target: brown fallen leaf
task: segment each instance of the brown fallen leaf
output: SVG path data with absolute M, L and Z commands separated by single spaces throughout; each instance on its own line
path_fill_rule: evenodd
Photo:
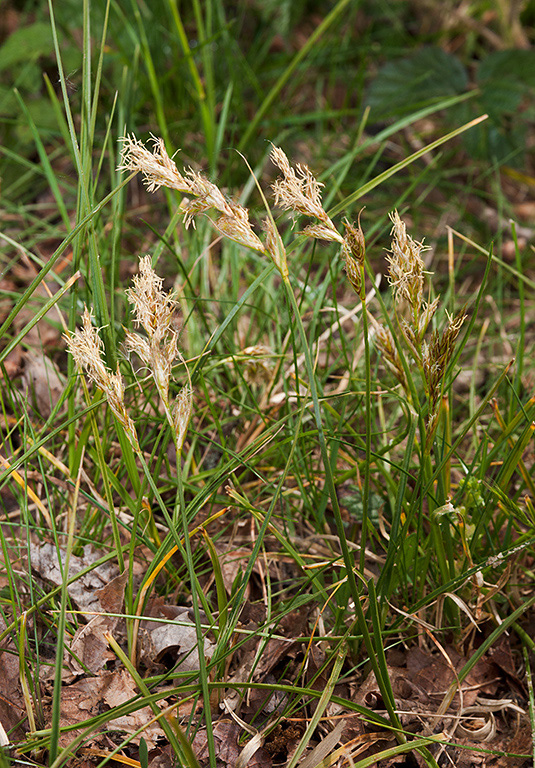
M 27 350 L 24 354 L 22 360 L 23 369 L 22 380 L 22 390 L 23 394 L 41 416 L 46 419 L 57 404 L 64 390 L 64 385 L 58 368 L 51 359 L 39 351 Z
M 68 595 L 78 608 L 82 610 L 101 612 L 105 611 L 100 599 L 99 592 L 118 575 L 118 569 L 115 562 L 108 561 L 97 566 L 68 586 Z M 57 547 L 49 541 L 30 545 L 30 557 L 32 570 L 45 580 L 59 587 L 63 582 L 63 576 L 58 557 Z M 101 559 L 102 554 L 95 551 L 89 545 L 84 548 L 83 557 L 70 555 L 68 578 L 71 578 L 93 563 Z M 59 554 L 63 568 L 65 564 L 65 551 L 61 548 Z
M 22 691 L 19 674 L 19 660 L 16 648 L 11 639 L 5 639 L 0 647 L 0 678 L 1 682 L 0 709 L 0 722 L 5 732 L 13 731 L 9 737 L 11 741 L 17 741 L 24 737 L 26 728 L 24 724 L 26 718 Z M 0 615 L 0 633 L 7 629 L 4 620 Z
M 81 627 L 76 631 L 70 646 L 71 653 L 66 652 L 67 666 L 73 674 L 78 675 L 88 671 L 94 674 L 100 671 L 108 661 L 113 660 L 116 656 L 109 649 L 105 633 L 114 631 L 119 621 L 119 616 L 94 616 L 87 625 Z M 127 576 L 127 572 L 125 571 L 100 590 L 95 591 L 103 611 L 111 613 L 121 613 L 124 601 L 124 593 Z
M 125 669 L 116 671 L 106 672 L 96 677 L 82 679 L 71 685 L 64 686 L 62 692 L 60 726 L 82 725 L 85 721 L 101 713 L 103 709 L 119 707 L 135 697 L 138 691 L 132 679 Z M 114 718 L 111 711 L 109 721 L 97 728 L 98 733 L 114 731 L 130 734 L 141 728 L 155 717 L 149 706 L 143 706 L 133 712 Z M 164 733 L 158 723 L 152 723 L 145 728 L 141 734 L 133 738 L 133 743 L 139 744 L 140 738 L 144 738 L 149 749 L 156 748 L 158 738 L 164 738 Z M 77 735 L 77 731 L 70 731 L 59 737 L 62 748 L 68 746 Z M 98 743 L 97 732 L 92 743 Z
M 214 724 L 214 739 L 217 764 L 220 768 L 235 768 L 242 749 L 238 742 L 242 734 L 240 726 L 234 721 L 223 719 Z M 202 729 L 197 732 L 192 745 L 197 758 L 202 768 L 206 768 L 210 765 L 207 741 L 206 730 Z M 247 768 L 270 768 L 273 764 L 271 755 L 261 746 L 247 763 Z
M 199 659 L 196 626 L 188 614 L 188 609 L 164 604 L 160 599 L 156 599 L 151 603 L 150 614 L 152 618 L 166 618 L 168 622 L 141 621 L 140 644 L 140 659 L 148 668 L 163 661 L 165 656 L 172 667 L 179 662 L 182 671 L 197 671 L 199 667 Z M 214 644 L 205 636 L 204 641 L 204 655 L 206 659 L 210 659 L 214 651 Z

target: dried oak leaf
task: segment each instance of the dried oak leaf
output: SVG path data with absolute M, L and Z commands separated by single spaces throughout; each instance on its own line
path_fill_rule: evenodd
M 119 621 L 119 617 L 102 615 L 93 617 L 88 623 L 77 630 L 70 645 L 71 654 L 67 654 L 67 664 L 72 673 L 79 675 L 87 671 L 95 674 L 101 670 L 109 660 L 113 660 L 116 656 L 109 649 L 105 634 L 114 631 Z M 124 593 L 127 576 L 126 571 L 95 593 L 103 610 L 110 613 L 121 613 L 124 601 Z
M 137 695 L 138 691 L 132 679 L 125 669 L 112 672 L 106 672 L 96 677 L 82 679 L 71 685 L 62 687 L 60 727 L 80 725 L 82 730 L 85 721 L 109 709 L 121 706 Z M 133 733 L 153 719 L 154 715 L 150 707 L 146 706 L 114 719 L 112 711 L 109 720 L 98 728 L 98 733 L 116 731 L 128 734 Z M 164 732 L 157 723 L 152 723 L 145 728 L 140 735 L 133 738 L 134 743 L 139 744 L 140 738 L 144 738 L 150 750 L 155 748 L 157 740 L 164 737 Z M 60 746 L 67 747 L 79 732 L 70 731 L 60 736 Z M 97 733 L 92 741 L 98 740 Z
M 149 668 L 155 664 L 166 662 L 173 666 L 179 662 L 181 671 L 199 671 L 199 660 L 197 634 L 195 624 L 190 617 L 188 608 L 164 604 L 161 599 L 156 598 L 147 609 L 151 618 L 157 618 L 166 619 L 166 622 L 146 621 L 141 622 L 140 643 L 140 660 Z M 214 644 L 205 636 L 204 641 L 204 655 L 205 659 L 211 659 L 214 651 Z
M 48 418 L 59 400 L 65 388 L 58 367 L 50 358 L 39 351 L 27 350 L 22 358 L 23 366 L 22 387 L 23 393 L 32 404 L 38 413 L 44 418 Z
M 105 611 L 101 603 L 99 592 L 118 575 L 118 569 L 115 563 L 108 561 L 95 567 L 68 586 L 68 594 L 78 609 L 98 612 Z M 57 547 L 53 544 L 48 542 L 30 545 L 30 558 L 32 570 L 45 580 L 59 587 L 63 582 L 63 572 L 65 564 L 66 553 L 63 549 L 59 550 L 62 566 L 60 570 Z M 82 558 L 71 554 L 68 575 L 69 579 L 100 559 L 102 554 L 95 551 L 89 545 L 84 548 L 84 553 Z
M 6 638 L 0 647 L 0 676 L 1 684 L 0 709 L 0 722 L 5 732 L 12 731 L 9 735 L 11 741 L 17 741 L 23 738 L 26 729 L 24 724 L 25 720 L 25 711 L 19 673 L 19 659 L 17 650 L 12 640 Z M 7 629 L 4 619 L 0 616 L 0 633 Z

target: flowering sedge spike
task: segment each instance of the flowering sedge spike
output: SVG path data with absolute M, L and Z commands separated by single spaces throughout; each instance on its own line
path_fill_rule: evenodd
M 193 392 L 190 385 L 185 385 L 176 398 L 171 411 L 171 425 L 173 428 L 177 452 L 179 453 L 182 449 L 188 426 L 191 417 L 193 401 Z
M 418 336 L 420 340 L 422 340 L 429 324 L 429 323 L 435 314 L 439 303 L 439 297 L 436 297 L 431 303 L 423 302 L 422 307 L 422 311 L 418 319 Z
M 79 370 L 84 371 L 89 379 L 95 383 L 103 392 L 112 411 L 123 427 L 134 449 L 139 452 L 139 444 L 134 424 L 127 412 L 124 399 L 124 385 L 119 372 L 113 374 L 102 361 L 103 343 L 92 323 L 92 314 L 85 306 L 83 317 L 83 327 L 70 334 L 65 336 L 70 352 Z
M 182 205 L 185 215 L 185 225 L 187 229 L 194 221 L 194 217 L 205 212 L 211 208 L 214 208 L 219 211 L 225 216 L 232 216 L 233 212 L 231 206 L 227 201 L 225 197 L 218 187 L 201 174 L 190 169 L 185 172 L 189 182 L 189 194 L 193 195 L 196 199 L 186 202 Z
M 176 165 L 167 153 L 162 138 L 151 137 L 156 148 L 152 152 L 146 148 L 144 144 L 134 136 L 127 136 L 120 139 L 123 143 L 121 154 L 121 162 L 116 170 L 139 171 L 143 174 L 145 183 L 149 192 L 154 192 L 162 186 L 174 189 L 185 194 L 191 194 L 190 183 L 178 170 Z
M 184 362 L 177 343 L 178 335 L 172 324 L 177 304 L 173 293 L 169 294 L 162 290 L 163 281 L 152 268 L 150 255 L 140 258 L 139 273 L 133 277 L 133 287 L 127 290 L 127 296 L 134 309 L 134 323 L 145 330 L 148 338 L 126 330 L 126 347 L 137 355 L 149 370 L 155 382 L 168 421 L 173 430 L 173 434 L 178 451 L 182 448 L 191 414 L 192 402 L 192 392 L 191 385 L 184 387 L 172 407 L 169 400 L 169 387 L 173 363 L 177 358 Z
M 162 186 L 174 189 L 184 194 L 192 196 L 193 200 L 183 201 L 181 206 L 184 213 L 184 223 L 187 228 L 194 223 L 195 217 L 213 208 L 223 215 L 214 224 L 222 234 L 240 244 L 264 253 L 264 246 L 254 232 L 249 221 L 247 209 L 236 203 L 229 201 L 217 186 L 200 173 L 190 168 L 180 173 L 175 163 L 169 156 L 161 138 L 153 138 L 155 147 L 152 153 L 144 144 L 133 136 L 126 136 L 121 139 L 123 146 L 120 165 L 117 170 L 140 171 L 143 175 L 148 191 L 153 192 Z
M 448 365 L 454 353 L 456 339 L 467 316 L 462 312 L 454 318 L 447 313 L 448 319 L 448 325 L 441 335 L 438 331 L 434 331 L 429 344 L 424 342 L 422 358 L 425 384 L 429 401 L 429 413 L 427 425 L 427 440 L 430 445 L 438 422 L 438 417 L 444 384 L 444 379 Z
M 296 164 L 296 170 L 292 168 L 286 155 L 281 148 L 273 145 L 270 158 L 283 174 L 283 178 L 277 179 L 272 186 L 276 204 L 284 209 L 294 211 L 318 219 L 324 226 L 318 229 L 311 227 L 304 229 L 303 234 L 324 239 L 342 242 L 342 238 L 322 206 L 321 201 L 321 189 L 323 184 L 316 180 L 306 165 Z
M 370 314 L 369 319 L 376 332 L 376 344 L 378 349 L 381 353 L 386 367 L 391 371 L 402 386 L 405 391 L 409 393 L 409 389 L 405 374 L 397 348 L 395 344 L 393 336 L 389 329 L 380 323 Z
M 364 298 L 363 287 L 363 268 L 366 250 L 364 234 L 360 225 L 360 213 L 357 227 L 348 223 L 350 222 L 344 221 L 345 233 L 342 246 L 342 255 L 345 261 L 346 269 L 346 273 L 351 284 L 359 297 Z
M 163 281 L 154 271 L 151 264 L 151 258 L 147 255 L 140 259 L 139 274 L 133 276 L 133 286 L 125 292 L 134 309 L 134 323 L 146 332 L 148 339 L 127 330 L 125 341 L 127 348 L 138 355 L 141 360 L 150 370 L 163 403 L 168 406 L 168 396 L 172 365 L 178 355 L 177 332 L 172 326 L 176 303 L 174 295 L 165 293 L 162 289 Z
M 268 218 L 263 221 L 263 227 L 266 240 L 265 251 L 271 258 L 283 278 L 287 280 L 289 276 L 289 272 L 288 268 L 285 248 L 279 233 L 272 220 Z
M 229 207 L 231 211 L 231 215 L 225 215 L 216 220 L 213 224 L 223 235 L 237 243 L 262 253 L 266 251 L 265 247 L 253 230 L 248 218 L 248 210 L 237 204 L 231 204 Z
M 422 251 L 427 250 L 427 246 L 412 239 L 406 232 L 406 226 L 396 211 L 390 216 L 393 221 L 391 251 L 387 258 L 389 265 L 389 274 L 388 279 L 390 284 L 393 288 L 396 299 L 402 298 L 408 302 L 413 311 L 413 316 L 417 316 L 423 301 L 424 273 L 424 263 L 420 255 Z
M 300 234 L 317 239 L 327 241 L 333 241 L 342 244 L 345 240 L 336 229 L 329 227 L 321 223 L 320 224 L 308 225 L 300 232 Z

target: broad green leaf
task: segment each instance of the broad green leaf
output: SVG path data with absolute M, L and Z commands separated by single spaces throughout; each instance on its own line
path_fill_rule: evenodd
M 38 57 L 45 54 L 50 54 L 52 47 L 52 37 L 49 23 L 37 22 L 27 27 L 21 27 L 10 35 L 0 48 L 0 72 L 12 66 Z
M 371 119 L 376 120 L 390 115 L 408 112 L 426 103 L 452 95 L 459 94 L 466 90 L 468 82 L 466 71 L 460 61 L 455 57 L 436 47 L 424 47 L 410 57 L 387 63 L 379 72 L 369 89 L 366 98 L 366 105 L 371 108 Z

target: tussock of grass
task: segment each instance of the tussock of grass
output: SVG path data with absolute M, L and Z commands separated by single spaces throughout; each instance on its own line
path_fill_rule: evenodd
M 320 180 L 306 163 L 294 164 L 276 141 L 241 194 L 217 183 L 216 156 L 223 135 L 211 120 L 214 92 L 206 94 L 180 16 L 173 5 L 171 16 L 189 66 L 206 138 L 209 174 L 179 163 L 170 153 L 163 94 L 148 52 L 148 38 L 139 32 L 162 135 L 144 144 L 133 132 L 122 139 L 117 156 L 110 117 L 108 151 L 98 157 L 100 174 L 107 163 L 113 191 L 100 199 L 92 175 L 102 58 L 93 85 L 87 59 L 84 65 L 84 111 L 80 133 L 69 102 L 56 27 L 53 23 L 66 119 L 62 125 L 79 175 L 75 222 L 44 265 L 27 249 L 37 274 L 21 295 L 12 295 L 1 334 L 20 322 L 0 351 L 4 377 L 1 473 L 5 519 L 0 530 L 4 576 L 1 594 L 2 638 L 19 667 L 11 685 L 18 714 L 6 737 L 24 759 L 57 768 L 83 756 L 102 766 L 119 751 L 144 766 L 165 747 L 177 765 L 216 765 L 220 743 L 232 744 L 238 766 L 253 759 L 299 765 L 366 765 L 414 750 L 429 767 L 469 742 L 455 731 L 471 691 L 481 685 L 491 649 L 508 640 L 533 651 L 525 620 L 535 601 L 530 584 L 535 519 L 531 456 L 535 402 L 525 387 L 523 351 L 527 300 L 518 243 L 514 274 L 521 301 L 517 362 L 501 359 L 475 378 L 489 323 L 480 319 L 496 260 L 487 250 L 476 291 L 461 290 L 465 240 L 450 238 L 449 280 L 444 289 L 402 199 L 392 202 L 391 224 L 362 210 L 356 221 L 338 219 L 358 200 L 430 151 L 476 124 L 474 120 L 419 149 L 385 171 L 374 173 L 374 159 L 359 187 L 327 211 L 349 168 L 333 166 Z M 62 310 L 55 337 L 64 377 L 64 391 L 44 409 L 8 381 L 9 356 L 52 308 Z M 438 678 L 415 737 L 403 709 L 400 669 L 415 662 L 417 646 Z M 68 701 L 93 684 L 109 709 L 87 704 L 88 716 L 71 722 Z M 133 193 L 143 200 L 144 214 L 164 198 L 169 215 L 165 233 L 156 214 L 153 232 L 129 208 Z M 244 145 L 294 70 L 289 66 L 270 91 L 242 139 Z M 83 599 L 85 577 L 109 581 L 93 614 Z M 494 685 L 503 723 L 514 712 L 526 733 L 525 711 Z M 204 71 L 213 73 L 208 26 L 200 30 Z M 104 682 L 123 680 L 124 699 L 108 700 Z M 100 658 L 81 658 L 86 634 L 100 644 Z M 69 209 L 56 182 L 52 187 L 66 229 Z M 346 6 L 342 1 L 324 21 L 323 32 Z M 127 28 L 144 30 L 139 8 Z M 85 9 L 86 46 L 90 45 L 90 20 Z M 61 286 L 52 296 L 46 284 L 52 278 Z M 375 756 L 361 752 L 375 740 Z M 117 106 L 123 124 L 125 101 Z

